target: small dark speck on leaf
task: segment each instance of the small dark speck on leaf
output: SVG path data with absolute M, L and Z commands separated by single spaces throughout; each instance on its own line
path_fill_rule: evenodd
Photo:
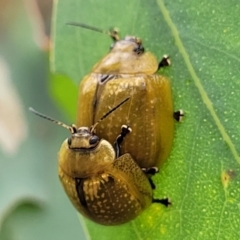
M 236 176 L 236 172 L 234 170 L 230 169 L 229 170 L 223 171 L 221 177 L 221 178 L 224 188 L 227 188 L 230 181 L 231 180 Z

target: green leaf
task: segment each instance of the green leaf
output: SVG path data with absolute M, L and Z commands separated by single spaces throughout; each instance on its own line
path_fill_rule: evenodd
M 237 97 L 240 85 L 239 57 L 240 53 L 240 43 L 239 39 L 240 31 L 238 20 L 240 5 L 238 1 L 218 1 L 217 3 L 209 1 L 160 1 L 114 1 L 107 0 L 89 1 L 77 0 L 70 3 L 66 1 L 58 1 L 55 9 L 54 30 L 54 50 L 52 54 L 52 71 L 66 75 L 76 83 L 87 73 L 91 71 L 92 66 L 103 56 L 108 52 L 111 41 L 108 37 L 102 34 L 66 25 L 67 22 L 80 22 L 105 29 L 111 26 L 116 26 L 120 28 L 122 35 L 128 34 L 136 35 L 142 38 L 145 48 L 155 53 L 159 60 L 164 53 L 171 55 L 172 67 L 164 71 L 171 81 L 175 108 L 183 108 L 186 115 L 182 124 L 176 124 L 176 130 L 173 149 L 170 157 L 154 180 L 157 185 L 156 197 L 169 196 L 172 201 L 172 206 L 167 209 L 155 203 L 135 220 L 124 225 L 113 227 L 100 226 L 87 220 L 85 222 L 92 239 L 184 239 L 239 239 L 240 235 L 239 225 L 240 201 L 240 155 L 240 146 L 239 142 L 240 130 L 239 122 L 240 116 L 240 105 Z
M 62 75 L 52 74 L 49 83 L 49 89 L 51 93 L 51 95 L 60 109 L 62 109 L 72 121 L 75 119 L 76 115 L 77 104 L 77 100 L 78 92 L 77 94 L 78 89 L 75 83 L 65 76 Z

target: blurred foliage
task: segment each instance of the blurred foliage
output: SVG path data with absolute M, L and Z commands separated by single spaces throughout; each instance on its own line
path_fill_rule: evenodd
M 53 240 L 78 239 L 82 235 L 81 240 L 85 238 L 76 213 L 64 193 L 57 176 L 57 154 L 60 145 L 68 133 L 58 126 L 37 117 L 28 111 L 28 107 L 31 106 L 49 115 L 71 123 L 74 117 L 68 119 L 58 111 L 52 98 L 49 94 L 49 62 L 48 57 L 49 39 L 46 34 L 48 27 L 45 28 L 38 7 L 34 1 L 15 1 L 0 1 L 0 102 L 0 201 L 0 240 L 28 240 L 37 239 Z M 46 14 L 46 19 L 51 19 Z M 74 100 L 73 106 L 76 101 L 76 96 Z

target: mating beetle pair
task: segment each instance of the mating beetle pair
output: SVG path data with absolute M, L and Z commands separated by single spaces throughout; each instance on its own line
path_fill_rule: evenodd
M 80 83 L 77 118 L 77 126 L 69 126 L 46 117 L 51 120 L 71 130 L 72 136 L 63 142 L 59 152 L 59 176 L 65 190 L 76 209 L 85 216 L 98 223 L 106 225 L 114 225 L 124 223 L 133 219 L 153 202 L 158 202 L 168 205 L 168 199 L 153 199 L 152 194 L 153 184 L 146 174 L 154 174 L 159 166 L 165 161 L 171 149 L 173 137 L 174 123 L 173 114 L 178 119 L 182 116 L 182 111 L 173 112 L 170 84 L 165 77 L 155 74 L 160 67 L 168 65 L 169 59 L 165 56 L 159 64 L 153 54 L 145 52 L 140 39 L 130 36 L 120 40 L 115 30 L 108 33 L 114 40 L 110 53 L 106 55 Z M 78 25 L 100 31 L 102 30 L 75 23 L 71 25 Z M 126 124 L 123 128 L 119 136 L 118 136 L 122 124 Z M 100 125 L 98 119 L 102 120 L 106 118 Z M 82 126 L 92 126 L 90 129 Z M 110 105 L 114 108 L 109 111 Z
M 108 111 L 109 103 L 116 103 L 129 96 L 130 100 L 116 112 L 110 116 L 96 128 L 99 137 L 103 138 L 112 143 L 114 142 L 116 134 L 123 123 L 132 127 L 132 132 L 122 146 L 122 153 L 130 153 L 140 167 L 147 168 L 155 166 L 160 167 L 168 157 L 172 146 L 174 129 L 173 107 L 170 83 L 166 77 L 161 75 L 155 74 L 159 68 L 170 65 L 169 57 L 165 55 L 159 63 L 153 54 L 149 52 L 145 52 L 141 40 L 133 36 L 127 36 L 120 41 L 115 29 L 108 34 L 115 40 L 109 53 L 93 67 L 91 73 L 84 77 L 80 84 L 79 88 L 77 122 L 77 126 L 90 126 L 96 122 L 103 114 Z M 176 112 L 175 116 L 178 120 L 182 112 Z M 95 27 L 90 29 L 97 30 Z M 84 28 L 85 25 L 80 24 Z M 75 25 L 80 25 L 73 23 Z
M 131 132 L 131 128 L 124 125 L 120 134 L 116 139 L 114 146 L 107 141 L 98 137 L 95 133 L 95 129 L 98 123 L 123 104 L 130 98 L 127 98 L 112 109 L 90 128 L 86 127 L 82 127 L 78 128 L 74 125 L 70 126 L 50 118 L 30 108 L 31 111 L 40 116 L 58 124 L 70 130 L 72 135 L 64 141 L 60 149 L 58 161 L 59 162 L 58 171 L 59 176 L 65 190 L 69 198 L 78 211 L 90 219 L 98 223 L 106 225 L 113 225 L 125 223 L 133 219 L 138 215 L 153 202 L 157 202 L 168 205 L 168 199 L 153 199 L 151 183 L 142 169 L 138 166 L 129 153 L 124 154 L 120 156 L 120 145 L 127 134 Z

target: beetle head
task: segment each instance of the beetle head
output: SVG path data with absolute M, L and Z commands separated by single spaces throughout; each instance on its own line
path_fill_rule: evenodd
M 127 36 L 121 40 L 118 34 L 118 30 L 115 28 L 110 29 L 110 31 L 105 31 L 98 28 L 81 23 L 70 22 L 66 24 L 80 27 L 102 33 L 109 35 L 113 39 L 114 43 L 110 46 L 110 53 L 104 57 L 94 66 L 92 70 L 94 73 L 107 74 L 134 74 L 139 73 L 150 74 L 154 74 L 158 69 L 158 62 L 154 55 L 149 52 L 145 52 L 142 43 L 141 39 L 134 36 Z
M 126 36 L 125 38 L 114 42 L 111 46 L 110 48 L 111 52 L 122 52 L 120 53 L 128 52 L 132 52 L 137 54 L 138 55 L 144 53 L 144 48 L 142 44 L 142 40 L 141 39 L 134 36 Z
M 144 46 L 143 48 L 141 39 L 134 36 L 126 36 L 125 38 L 121 39 L 120 40 L 119 34 L 119 30 L 116 28 L 110 28 L 110 30 L 109 31 L 105 31 L 96 27 L 90 26 L 83 23 L 69 22 L 68 25 L 76 26 L 88 29 L 94 31 L 106 34 L 110 36 L 113 39 L 114 43 L 110 46 L 110 50 L 112 51 L 116 51 L 127 52 L 132 51 L 136 53 L 136 54 L 140 54 L 144 52 Z
M 77 129 L 76 128 L 74 125 L 72 127 L 74 128 L 74 132 L 68 139 L 68 144 L 69 148 L 73 150 L 94 149 L 98 144 L 100 140 L 99 137 L 92 132 L 91 131 L 88 127 L 81 127 Z

